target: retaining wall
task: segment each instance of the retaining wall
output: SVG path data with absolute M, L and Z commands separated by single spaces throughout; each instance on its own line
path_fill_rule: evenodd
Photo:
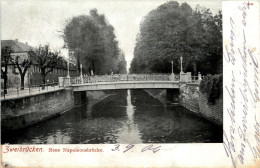
M 197 114 L 199 114 L 199 106 L 198 102 L 199 96 L 199 86 L 196 84 L 183 84 L 180 86 L 180 90 L 179 101 L 180 105 L 184 107 Z
M 182 84 L 180 88 L 179 102 L 181 106 L 182 106 L 199 115 L 205 118 L 218 125 L 223 125 L 223 95 L 218 99 L 216 100 L 215 104 L 212 104 L 208 103 L 207 96 L 206 94 L 200 92 L 199 89 L 199 85 L 197 84 Z
M 67 89 L 63 89 L 35 95 L 26 96 L 18 98 L 6 100 L 1 100 L 1 120 L 2 130 L 12 130 L 22 128 L 27 126 L 47 119 L 69 110 L 74 107 L 74 100 L 73 93 L 72 89 L 68 88 Z
M 223 95 L 218 99 L 216 101 L 214 105 L 210 104 L 207 102 L 207 98 L 206 94 L 201 94 L 203 93 L 199 92 L 199 100 L 200 114 L 204 116 L 206 118 L 215 123 L 219 125 L 223 125 Z

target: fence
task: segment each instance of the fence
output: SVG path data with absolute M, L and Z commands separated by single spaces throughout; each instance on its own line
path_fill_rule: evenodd
M 88 76 L 78 77 L 70 78 L 70 83 L 73 84 L 88 83 L 107 82 L 111 82 L 130 81 L 169 81 L 169 75 L 167 74 L 128 74 L 130 75 L 124 74 L 118 74 L 114 75 L 106 75 L 92 76 Z M 83 79 L 83 83 L 82 81 Z
M 3 91 L 1 91 L 1 97 L 6 98 L 12 98 L 19 97 L 23 96 L 36 94 L 51 91 L 56 90 L 61 88 L 61 87 L 58 82 L 52 82 L 54 83 L 49 83 L 38 85 L 31 85 L 28 87 L 20 88 L 22 87 L 15 87 L 17 88 L 12 87 L 12 88 L 7 90 L 7 93 L 6 93 Z
M 191 76 L 191 73 L 188 74 L 184 73 L 181 79 L 179 74 L 176 75 L 175 74 L 173 78 L 172 75 L 166 74 L 128 74 L 130 75 L 124 74 L 106 75 L 102 75 L 76 77 L 59 77 L 59 85 L 64 86 L 69 86 L 75 84 L 94 83 L 105 82 L 109 82 L 136 81 L 180 81 L 186 83 L 200 83 L 200 82 L 203 77 L 199 74 L 199 76 Z

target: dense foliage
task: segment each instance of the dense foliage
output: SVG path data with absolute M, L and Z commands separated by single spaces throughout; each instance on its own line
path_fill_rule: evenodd
M 134 53 L 134 58 L 131 63 L 130 73 L 171 73 L 171 63 L 172 59 L 174 63 L 174 72 L 180 72 L 180 57 L 183 56 L 183 62 L 184 72 L 188 71 L 194 73 L 200 72 L 203 74 L 211 74 L 222 73 L 222 15 L 220 10 L 214 17 L 208 8 L 197 6 L 195 10 L 194 10 L 186 3 L 179 4 L 178 2 L 172 1 L 166 3 L 151 11 L 143 20 L 140 26 L 140 32 L 137 37 Z
M 126 63 L 124 53 L 120 50 L 118 46 L 118 42 L 115 35 L 113 26 L 109 24 L 104 15 L 98 14 L 97 9 L 90 10 L 90 15 L 81 15 L 73 18 L 66 22 L 65 27 L 63 31 L 63 38 L 69 49 L 73 51 L 75 56 L 77 60 L 78 68 L 81 63 L 83 66 L 83 72 L 90 74 L 91 70 L 97 75 L 114 73 L 126 73 Z
M 208 102 L 214 104 L 215 104 L 216 99 L 219 99 L 223 91 L 223 78 L 222 74 L 218 75 L 208 75 L 201 81 L 200 86 L 200 90 L 202 93 L 206 93 L 206 94 L 208 98 Z

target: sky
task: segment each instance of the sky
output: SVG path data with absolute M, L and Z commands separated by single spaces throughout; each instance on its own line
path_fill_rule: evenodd
M 119 46 L 125 53 L 127 64 L 127 68 L 129 68 L 133 55 L 136 37 L 139 31 L 139 26 L 142 18 L 148 14 L 151 10 L 155 9 L 162 4 L 167 2 L 170 0 L 94 0 L 44 0 L 40 1 L 32 0 L 1 0 L 1 39 L 4 40 L 17 39 L 22 42 L 26 42 L 30 45 L 33 46 L 49 44 L 52 49 L 59 49 L 63 47 L 64 43 L 63 39 L 60 36 L 60 31 L 63 29 L 65 20 L 67 20 L 75 16 L 86 14 L 88 15 L 91 9 L 96 8 L 100 14 L 104 14 L 109 23 L 115 28 L 115 32 L 117 39 L 119 42 Z M 214 0 L 200 1 L 188 1 L 178 0 L 179 3 L 187 2 L 192 8 L 196 8 L 197 3 L 210 9 L 214 15 L 221 9 L 221 1 Z

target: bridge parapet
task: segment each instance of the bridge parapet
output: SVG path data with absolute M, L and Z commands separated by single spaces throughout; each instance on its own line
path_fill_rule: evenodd
M 77 84 L 88 83 L 107 82 L 111 82 L 130 81 L 170 81 L 169 75 L 167 74 L 128 74 L 130 75 L 124 74 L 117 74 L 113 75 L 108 75 L 90 76 L 83 76 L 83 78 L 78 77 L 72 78 L 71 79 L 71 84 Z
M 57 78 L 59 79 L 59 86 L 62 87 L 60 86 L 64 87 L 72 85 L 71 84 L 71 78 L 69 77 L 61 77 Z
M 93 83 L 108 82 L 123 82 L 142 81 L 179 81 L 183 83 L 199 83 L 201 79 L 201 75 L 197 76 L 191 76 L 191 73 L 183 73 L 181 74 L 169 74 L 124 74 L 106 75 L 102 75 L 74 77 L 69 77 L 71 78 L 65 77 L 59 77 L 59 85 L 64 87 L 77 84 Z

